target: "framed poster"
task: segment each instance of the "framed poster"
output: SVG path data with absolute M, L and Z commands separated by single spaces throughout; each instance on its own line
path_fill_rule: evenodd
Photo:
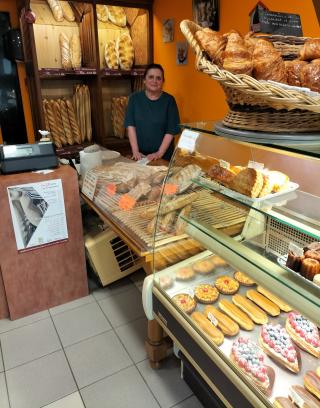
M 215 31 L 219 31 L 219 0 L 193 0 L 193 18 L 195 22 L 199 25 L 203 27 L 208 27 Z
M 185 65 L 187 64 L 188 56 L 188 46 L 187 41 L 182 41 L 184 42 L 177 42 L 176 45 L 176 61 L 177 65 Z
M 162 33 L 163 41 L 164 43 L 173 42 L 174 36 L 174 20 L 172 19 L 164 19 L 163 22 L 162 29 L 163 27 Z

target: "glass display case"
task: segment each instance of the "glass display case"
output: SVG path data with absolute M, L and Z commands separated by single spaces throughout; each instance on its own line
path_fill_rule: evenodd
M 298 150 L 291 147 L 252 143 L 216 135 L 211 122 L 183 125 L 184 130 L 169 166 L 158 211 L 143 215 L 156 224 L 154 240 L 165 231 L 178 239 L 191 238 L 204 249 L 195 255 L 185 246 L 187 258 L 164 269 L 158 268 L 156 260 L 161 248 L 154 247 L 154 269 L 152 295 L 153 315 L 225 406 L 238 407 L 270 407 L 277 402 L 281 406 L 291 406 L 285 398 L 289 398 L 299 406 L 320 406 L 320 341 L 319 337 L 320 315 L 320 205 L 320 185 L 315 181 L 320 169 L 319 154 L 317 148 L 300 145 Z

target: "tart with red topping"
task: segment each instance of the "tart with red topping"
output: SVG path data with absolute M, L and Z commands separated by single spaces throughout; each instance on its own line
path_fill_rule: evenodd
M 320 359 L 320 341 L 319 332 L 317 326 L 312 322 L 300 314 L 294 311 L 295 312 L 290 312 L 286 321 L 286 329 L 288 333 L 294 342 L 301 348 Z
M 239 337 L 234 342 L 232 346 L 231 359 L 260 390 L 266 395 L 270 395 L 274 380 L 274 372 L 272 368 L 265 365 L 264 358 L 265 358 L 263 353 L 259 346 L 248 338 Z
M 266 324 L 262 326 L 259 338 L 259 344 L 265 353 L 271 357 L 274 360 L 291 371 L 297 373 L 300 371 L 299 362 L 299 356 L 298 352 L 296 348 L 292 342 L 290 337 L 284 328 L 280 324 L 276 325 Z
M 173 296 L 172 300 L 176 303 L 178 307 L 184 311 L 185 313 L 190 314 L 195 310 L 197 304 L 194 298 L 188 294 L 184 293 L 181 293 L 174 296 Z
M 220 292 L 224 294 L 233 294 L 237 292 L 239 288 L 239 282 L 232 278 L 226 275 L 225 275 L 218 277 L 215 282 L 215 285 L 219 292 Z
M 213 286 L 209 284 L 201 284 L 197 286 L 196 285 L 194 292 L 195 297 L 197 301 L 201 303 L 208 304 L 215 302 L 219 296 L 219 291 Z

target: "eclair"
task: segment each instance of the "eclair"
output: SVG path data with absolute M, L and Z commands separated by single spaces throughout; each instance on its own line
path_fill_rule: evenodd
M 225 313 L 232 319 L 237 322 L 242 329 L 250 331 L 254 329 L 254 325 L 253 321 L 249 318 L 249 316 L 242 311 L 235 305 L 227 300 L 224 299 L 219 302 L 219 306 L 221 310 Z
M 239 325 L 225 314 L 221 312 L 214 307 L 210 305 L 209 305 L 205 307 L 204 312 L 204 313 L 210 321 L 211 320 L 213 315 L 213 318 L 217 319 L 217 327 L 222 331 L 224 335 L 229 336 L 234 336 L 238 334 L 239 332 Z
M 252 302 L 243 296 L 238 294 L 237 294 L 232 297 L 232 299 L 233 303 L 237 306 L 243 311 L 257 324 L 265 324 L 268 322 L 268 318 L 267 314 Z
M 283 301 L 279 298 L 264 288 L 260 286 L 258 286 L 257 289 L 259 293 L 260 293 L 266 297 L 271 301 L 277 305 L 281 310 L 285 312 L 289 312 L 292 310 L 291 306 L 290 306 Z
M 294 385 L 290 387 L 289 392 L 289 396 L 292 401 L 300 408 L 320 408 L 320 402 L 314 397 L 303 387 L 299 385 Z
M 304 385 L 307 390 L 314 395 L 319 399 L 320 399 L 320 379 L 317 374 L 313 371 L 307 371 L 304 377 Z
M 224 336 L 222 332 L 213 325 L 206 317 L 203 313 L 199 312 L 192 312 L 191 317 L 197 324 L 207 335 L 212 342 L 219 346 L 220 345 L 222 344 L 224 340 Z
M 274 317 L 274 316 L 278 316 L 280 313 L 280 308 L 274 303 L 258 292 L 254 290 L 251 289 L 246 292 L 246 296 L 255 303 L 268 313 L 270 315 Z
M 273 403 L 273 406 L 276 408 L 296 408 L 296 404 L 295 406 L 288 398 L 284 397 L 276 397 Z

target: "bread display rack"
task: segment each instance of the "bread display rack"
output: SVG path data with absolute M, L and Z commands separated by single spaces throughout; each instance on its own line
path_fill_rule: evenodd
M 45 129 L 48 122 L 45 117 L 43 100 L 65 101 L 72 100 L 77 87 L 85 85 L 89 91 L 91 110 L 91 123 L 88 128 L 87 119 L 83 119 L 88 135 L 82 136 L 80 146 L 77 142 L 79 138 L 75 137 L 73 143 L 63 143 L 72 139 L 64 136 L 57 144 L 59 154 L 66 157 L 76 154 L 88 144 L 95 142 L 110 148 L 126 152 L 130 145 L 119 126 L 111 123 L 118 123 L 116 116 L 119 114 L 123 116 L 123 109 L 114 108 L 113 98 L 126 98 L 134 90 L 140 89 L 144 67 L 153 60 L 152 37 L 152 1 L 132 0 L 124 2 L 120 1 L 114 6 L 103 0 L 96 2 L 42 0 L 20 1 L 20 20 L 30 96 L 34 107 L 33 118 L 35 129 Z M 114 69 L 106 66 L 106 44 L 111 40 L 116 42 L 121 35 L 120 54 L 124 53 L 120 64 Z M 128 34 L 132 43 L 131 56 L 128 61 L 127 46 L 123 38 L 124 33 Z M 103 16 L 101 22 L 101 11 L 108 13 L 107 17 Z M 121 15 L 126 17 L 123 23 L 119 20 Z M 75 107 L 76 113 L 83 111 Z
M 259 81 L 249 75 L 241 74 L 235 74 L 219 67 L 209 59 L 206 53 L 202 51 L 198 42 L 195 37 L 195 33 L 202 28 L 190 20 L 185 20 L 180 23 L 181 30 L 191 47 L 196 52 L 196 66 L 198 70 L 208 75 L 219 82 L 225 92 L 230 111 L 224 119 L 224 125 L 241 129 L 275 132 L 285 132 L 289 130 L 293 132 L 320 131 L 320 94 L 313 92 L 307 93 L 296 87 L 283 86 L 278 83 L 270 81 Z M 307 38 L 302 38 L 279 36 L 263 36 L 262 38 L 271 41 L 284 59 L 290 59 L 298 54 Z

